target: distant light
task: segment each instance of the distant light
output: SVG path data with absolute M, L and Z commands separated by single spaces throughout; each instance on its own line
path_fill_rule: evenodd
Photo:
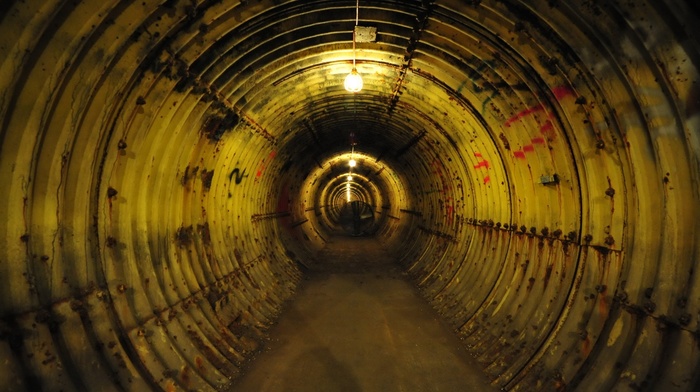
M 349 162 L 349 166 L 351 167 L 355 167 L 356 165 L 356 161 L 354 159 L 350 159 Z
M 353 68 L 350 74 L 347 75 L 345 79 L 344 84 L 345 89 L 349 92 L 356 93 L 362 90 L 363 85 L 363 81 L 361 76 L 358 72 L 356 68 Z
M 347 178 L 348 181 L 352 181 L 353 179 L 354 178 L 350 175 L 348 175 Z

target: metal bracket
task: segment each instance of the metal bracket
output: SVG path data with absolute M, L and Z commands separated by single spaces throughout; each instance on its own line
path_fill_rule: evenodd
M 356 25 L 354 29 L 355 38 L 356 42 L 376 42 L 377 27 L 362 26 Z

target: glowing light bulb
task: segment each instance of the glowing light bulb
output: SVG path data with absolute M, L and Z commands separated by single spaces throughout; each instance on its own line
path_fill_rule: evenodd
M 349 164 L 350 167 L 355 167 L 356 165 L 356 161 L 354 159 L 350 159 Z
M 349 92 L 355 93 L 361 91 L 363 86 L 363 81 L 361 76 L 358 72 L 356 68 L 353 68 L 350 74 L 347 75 L 345 79 L 344 84 L 345 89 Z
M 347 178 L 348 181 L 352 181 L 353 179 L 354 178 L 350 175 L 348 175 Z

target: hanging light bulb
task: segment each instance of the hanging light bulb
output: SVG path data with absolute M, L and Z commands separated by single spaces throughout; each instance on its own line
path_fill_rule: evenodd
M 353 179 L 354 178 L 350 175 L 347 176 L 347 181 L 352 181 Z
M 351 167 L 355 167 L 356 165 L 356 161 L 354 159 L 350 159 L 349 162 L 349 166 Z
M 349 92 L 356 93 L 362 90 L 363 85 L 363 81 L 361 76 L 354 66 L 351 73 L 347 75 L 345 79 L 344 84 L 345 89 Z

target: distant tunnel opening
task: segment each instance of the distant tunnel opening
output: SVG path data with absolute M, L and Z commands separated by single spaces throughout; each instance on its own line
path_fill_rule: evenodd
M 693 28 L 700 22 L 696 7 L 682 1 L 626 2 L 491 1 L 361 1 L 360 24 L 377 28 L 376 41 L 357 43 L 357 69 L 364 79 L 364 90 L 352 95 L 343 89 L 343 80 L 352 67 L 356 1 L 89 1 L 74 3 L 46 0 L 31 0 L 0 5 L 0 360 L 0 384 L 11 390 L 218 390 L 230 386 L 304 276 L 302 261 L 318 253 L 330 237 L 340 232 L 377 238 L 394 255 L 430 303 L 454 329 L 495 386 L 509 390 L 694 390 L 698 388 L 700 300 L 699 256 L 700 44 Z

